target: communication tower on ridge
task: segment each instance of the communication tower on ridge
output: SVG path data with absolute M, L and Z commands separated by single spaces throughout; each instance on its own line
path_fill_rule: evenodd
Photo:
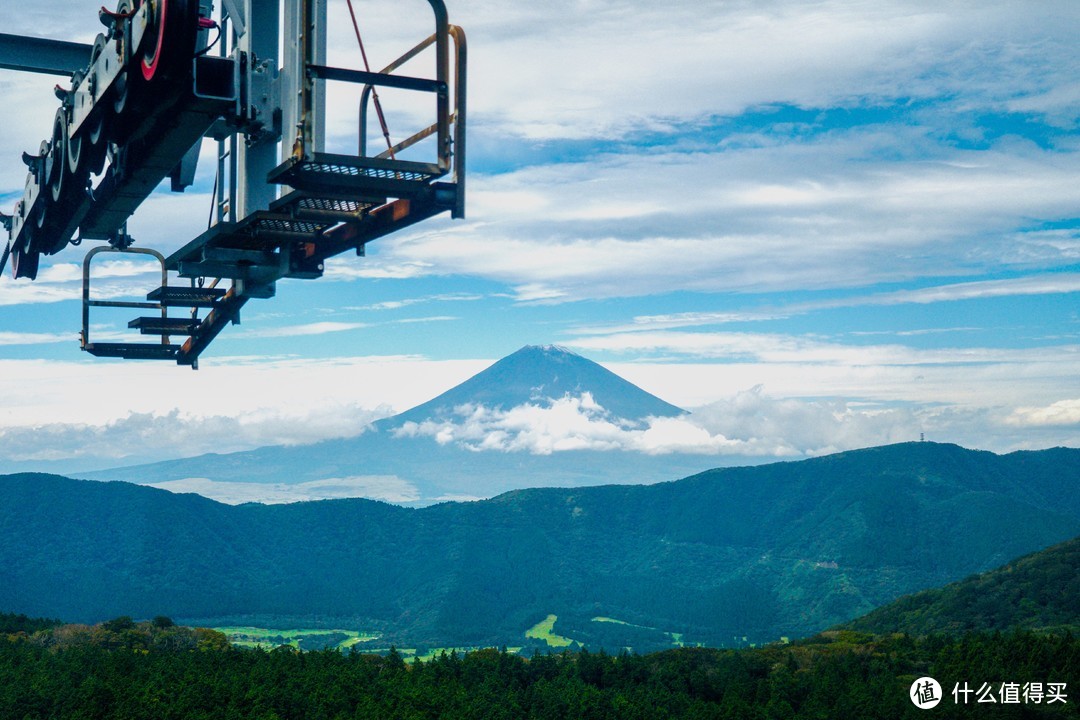
M 95 356 L 169 360 L 196 368 L 199 356 L 249 300 L 273 298 L 277 279 L 319 279 L 327 258 L 349 251 L 363 256 L 366 243 L 447 211 L 456 219 L 465 215 L 466 40 L 461 28 L 449 24 L 443 0 L 427 0 L 434 15 L 433 32 L 380 71 L 370 70 L 352 0 L 346 0 L 364 69 L 327 66 L 327 3 L 334 0 L 227 0 L 159 0 L 121 0 L 114 11 L 102 8 L 98 16 L 104 28 L 92 45 L 0 34 L 0 69 L 63 75 L 70 79 L 55 87 L 59 103 L 51 131 L 35 152 L 22 153 L 28 172 L 24 191 L 11 214 L 0 214 L 0 270 L 9 263 L 15 278 L 36 278 L 41 255 L 52 255 L 86 240 L 103 242 L 87 252 L 83 264 L 81 348 Z M 193 183 L 204 137 L 217 142 L 217 172 L 209 229 L 167 256 L 152 249 L 133 246 L 126 222 L 164 180 L 179 192 Z M 95 298 L 91 291 L 93 259 L 103 253 L 139 254 L 161 264 L 161 282 L 138 301 Z M 327 91 L 334 85 L 352 87 L 359 93 L 355 153 L 326 152 Z M 393 145 L 377 94 L 382 90 L 430 98 L 424 107 L 435 109 L 411 134 Z M 129 321 L 130 341 L 97 342 L 91 335 L 90 315 L 97 308 L 128 308 L 144 312 Z M 369 148 L 369 136 L 385 138 L 385 147 Z

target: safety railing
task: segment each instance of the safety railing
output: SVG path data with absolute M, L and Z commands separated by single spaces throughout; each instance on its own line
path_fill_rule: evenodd
M 457 25 L 447 25 L 446 32 L 454 43 L 454 86 L 452 111 L 448 98 L 440 94 L 440 101 L 436 122 L 372 157 L 379 160 L 392 159 L 400 152 L 436 134 L 439 151 L 439 166 L 442 171 L 452 173 L 452 179 L 458 186 L 458 198 L 452 214 L 455 218 L 464 217 L 464 194 L 466 138 L 465 132 L 466 106 L 467 43 L 464 31 Z M 396 78 L 393 73 L 439 40 L 439 36 L 436 32 L 378 72 L 379 79 L 367 84 L 361 94 L 358 117 L 359 134 L 358 141 L 358 152 L 361 157 L 368 157 L 367 147 L 369 108 L 376 85 L 391 86 L 390 78 Z M 452 141 L 449 129 L 451 125 L 454 130 Z

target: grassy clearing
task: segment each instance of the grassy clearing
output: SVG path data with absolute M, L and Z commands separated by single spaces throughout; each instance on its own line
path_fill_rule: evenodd
M 381 637 L 378 633 L 340 629 L 273 629 L 244 626 L 213 627 L 227 636 L 231 644 L 241 647 L 270 649 L 284 645 L 300 648 L 301 641 L 345 635 L 345 639 L 331 645 L 335 649 L 346 650 L 359 644 L 373 641 Z
M 591 621 L 596 622 L 612 623 L 622 625 L 650 630 L 657 630 L 657 628 L 635 624 L 613 618 L 600 616 L 600 617 L 591 618 Z
M 557 616 L 553 614 L 549 614 L 545 619 L 526 631 L 525 637 L 542 640 L 547 643 L 550 647 L 566 647 L 570 645 L 574 642 L 571 638 L 564 637 L 553 633 L 553 628 L 554 624 L 557 620 Z
M 704 643 L 686 643 L 683 639 L 685 634 L 676 632 L 666 631 L 653 627 L 636 624 L 608 617 L 600 616 L 591 618 L 592 622 L 612 623 L 641 629 L 661 632 L 669 638 L 673 647 L 684 647 L 688 646 L 695 647 L 703 647 Z
M 354 648 L 359 652 L 377 654 L 385 654 L 391 651 L 391 646 L 376 646 L 372 643 L 381 637 L 379 633 L 338 629 L 274 629 L 249 626 L 226 626 L 212 628 L 227 635 L 231 644 L 238 647 L 271 649 L 285 645 L 300 649 L 302 641 L 342 635 L 348 636 L 342 641 L 325 646 L 345 652 Z M 443 653 L 455 652 L 461 654 L 482 649 L 477 647 L 401 648 L 395 647 L 396 652 L 407 662 L 418 660 L 427 662 Z M 508 652 L 517 653 L 521 651 L 520 647 L 507 648 Z

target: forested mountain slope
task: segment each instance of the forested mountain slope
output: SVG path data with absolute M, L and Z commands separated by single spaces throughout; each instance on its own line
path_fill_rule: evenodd
M 997 455 L 930 443 L 908 443 L 789 463 L 718 470 L 659 485 L 514 491 L 486 501 L 409 509 L 363 499 L 274 505 L 226 506 L 203 498 L 119 483 L 94 483 L 38 474 L 0 477 L 0 610 L 88 621 L 123 615 L 199 618 L 245 615 L 335 618 L 397 638 L 434 645 L 521 644 L 525 630 L 552 613 L 559 618 L 554 630 L 586 643 L 609 644 L 619 624 L 594 621 L 605 618 L 711 645 L 806 635 L 857 616 L 907 593 L 950 582 L 1080 534 L 1080 500 L 1074 491 L 1080 472 L 1080 451 L 1065 449 Z
M 972 631 L 1004 631 L 1017 628 L 1043 631 L 1067 629 L 1080 632 L 1080 538 L 1075 538 L 1050 548 L 1024 556 L 995 569 L 948 585 L 904 597 L 847 624 L 848 628 L 878 633 L 901 632 L 918 635 Z

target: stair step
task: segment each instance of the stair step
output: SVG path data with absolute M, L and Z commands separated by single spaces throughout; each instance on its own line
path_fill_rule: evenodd
M 164 318 L 160 317 L 139 317 L 132 320 L 127 324 L 129 328 L 139 329 L 142 335 L 191 335 L 200 324 L 199 320 L 188 317 L 170 317 Z
M 164 307 L 185 307 L 212 308 L 228 291 L 223 288 L 203 288 L 183 286 L 163 286 L 147 294 L 147 299 L 158 303 Z
M 165 345 L 154 343 L 95 343 L 86 345 L 83 349 L 93 355 L 99 357 L 117 357 L 127 359 L 150 359 L 175 360 L 181 348 L 179 345 Z
M 384 205 L 388 200 L 385 196 L 368 196 L 360 197 L 355 194 L 345 194 L 296 190 L 282 197 L 270 205 L 270 212 L 287 214 L 300 220 L 322 221 L 335 223 L 361 220 L 371 209 Z
M 436 164 L 324 153 L 315 153 L 312 159 L 290 159 L 269 173 L 268 182 L 288 185 L 294 188 L 314 193 L 323 192 L 338 193 L 349 191 L 365 195 L 396 197 L 415 197 L 429 193 L 431 181 L 446 174 Z
M 166 268 L 177 271 L 186 263 L 189 269 L 181 274 L 185 277 L 224 277 L 243 278 L 243 274 L 228 274 L 241 265 L 259 266 L 278 273 L 276 277 L 260 278 L 266 283 L 284 275 L 285 269 L 275 268 L 280 259 L 273 256 L 279 248 L 298 242 L 310 242 L 319 239 L 325 230 L 341 223 L 341 219 L 327 218 L 320 219 L 300 217 L 279 210 L 275 211 L 255 211 L 239 223 L 225 222 L 219 223 L 176 251 L 166 259 Z M 226 268 L 223 274 L 215 274 L 219 268 L 209 264 L 200 269 L 196 264 L 224 262 L 233 269 Z M 257 270 L 261 275 L 266 273 L 262 270 Z
M 257 245 L 260 249 L 267 245 L 276 245 L 283 241 L 310 239 L 318 235 L 327 228 L 335 224 L 335 220 L 316 220 L 294 217 L 279 212 L 265 211 L 256 211 L 238 225 L 238 235 L 246 235 L 257 241 Z

